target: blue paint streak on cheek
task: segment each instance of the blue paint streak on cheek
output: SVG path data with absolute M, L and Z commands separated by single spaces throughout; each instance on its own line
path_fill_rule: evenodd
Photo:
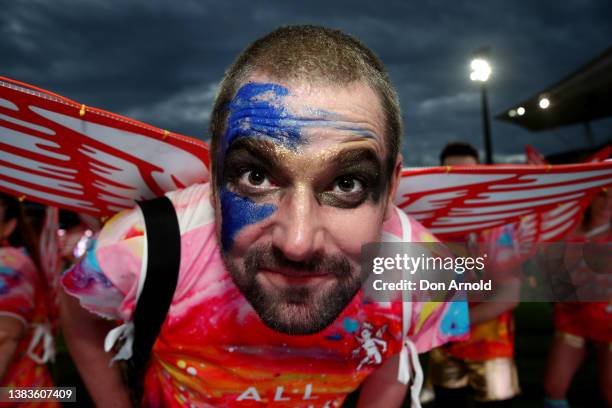
M 222 216 L 221 235 L 222 247 L 225 252 L 229 251 L 233 244 L 235 238 L 239 231 L 246 226 L 259 222 L 273 214 L 276 210 L 276 206 L 271 204 L 257 204 L 248 198 L 242 197 L 234 193 L 222 188 L 220 192 L 220 197 Z

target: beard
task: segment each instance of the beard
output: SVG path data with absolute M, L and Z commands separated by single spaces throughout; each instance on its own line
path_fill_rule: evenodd
M 289 335 L 305 335 L 318 333 L 330 325 L 350 302 L 361 287 L 362 281 L 358 271 L 344 255 L 316 256 L 304 262 L 298 262 L 287 259 L 281 251 L 271 245 L 259 245 L 251 248 L 246 252 L 242 267 L 228 259 L 224 254 L 224 261 L 235 284 L 266 325 L 272 329 Z M 322 284 L 313 286 L 298 284 L 283 288 L 264 286 L 257 277 L 262 270 L 286 270 L 302 274 L 327 274 L 332 278 Z

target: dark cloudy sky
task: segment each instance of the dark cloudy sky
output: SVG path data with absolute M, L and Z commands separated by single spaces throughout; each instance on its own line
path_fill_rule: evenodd
M 350 1 L 325 0 L 264 2 L 249 1 L 142 0 L 0 0 L 0 74 L 48 89 L 85 104 L 106 109 L 190 136 L 206 138 L 209 113 L 217 85 L 226 67 L 249 42 L 281 25 L 297 23 L 312 23 L 338 28 L 353 34 L 373 49 L 385 63 L 399 92 L 406 128 L 402 150 L 408 165 L 435 164 L 438 152 L 449 139 L 464 139 L 481 147 L 482 132 L 478 89 L 468 79 L 470 56 L 475 49 L 488 45 L 492 49 L 493 76 L 490 86 L 491 113 L 496 114 L 560 79 L 612 45 L 612 0 L 558 0 Z M 516 158 L 528 142 L 547 154 L 586 145 L 583 128 L 578 126 L 533 134 L 519 127 L 492 120 L 495 153 L 506 159 Z M 612 119 L 593 123 L 597 143 L 612 139 Z

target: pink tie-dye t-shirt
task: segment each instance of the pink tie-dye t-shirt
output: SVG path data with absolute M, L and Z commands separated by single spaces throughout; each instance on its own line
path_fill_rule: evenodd
M 181 263 L 178 283 L 169 313 L 153 349 L 151 363 L 145 379 L 145 402 L 147 406 L 240 407 L 323 407 L 340 406 L 347 395 L 388 358 L 400 352 L 402 345 L 402 302 L 367 302 L 360 291 L 333 323 L 318 334 L 295 336 L 279 333 L 267 327 L 234 284 L 223 263 L 215 233 L 214 213 L 209 200 L 209 184 L 197 185 L 167 194 L 177 210 L 181 235 Z M 99 237 L 95 246 L 80 263 L 65 273 L 61 281 L 66 292 L 77 297 L 85 308 L 108 319 L 130 321 L 135 306 L 145 249 L 144 222 L 139 210 L 131 210 L 120 214 L 108 222 Z M 435 303 L 414 303 L 411 308 L 409 338 L 414 342 L 418 351 L 423 352 L 464 335 L 468 328 L 465 302 Z M 411 241 L 430 241 L 434 238 L 416 222 L 409 220 Z M 403 233 L 397 212 L 385 225 L 385 233 L 401 238 Z
M 24 387 L 31 388 L 52 387 L 53 383 L 46 365 L 35 362 L 27 353 L 34 333 L 35 325 L 47 322 L 46 302 L 35 265 L 22 248 L 0 247 L 0 316 L 17 319 L 23 323 L 25 328 L 24 335 L 21 339 L 4 375 L 0 380 L 0 387 Z M 39 407 L 59 407 L 60 403 L 52 402 L 23 402 L 18 404 L 0 403 L 0 406 L 16 406 L 28 408 Z M 42 355 L 41 346 L 35 348 L 31 351 L 37 355 Z

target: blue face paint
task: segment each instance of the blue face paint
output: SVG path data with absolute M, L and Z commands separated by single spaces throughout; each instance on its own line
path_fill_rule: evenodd
M 220 195 L 222 217 L 221 234 L 222 247 L 225 252 L 230 250 L 237 234 L 245 226 L 259 222 L 273 214 L 277 207 L 271 204 L 258 204 L 249 199 L 228 191 L 224 185 L 224 160 L 228 150 L 237 139 L 245 137 L 263 137 L 286 148 L 294 150 L 305 141 L 302 129 L 306 127 L 333 128 L 342 131 L 347 131 L 363 137 L 376 137 L 373 133 L 341 118 L 337 114 L 313 109 L 308 110 L 309 117 L 295 116 L 287 110 L 284 99 L 289 93 L 288 89 L 280 85 L 271 83 L 247 83 L 239 89 L 229 105 L 227 129 L 219 149 L 217 178 Z
M 267 136 L 281 144 L 291 147 L 295 147 L 301 139 L 301 130 L 299 124 L 292 124 L 288 121 L 291 117 L 284 105 L 283 98 L 289 94 L 288 89 L 277 84 L 265 83 L 247 83 L 239 89 L 229 106 L 228 124 L 226 133 L 224 137 L 220 154 L 223 158 L 227 150 L 236 139 L 243 137 Z
M 248 198 L 242 197 L 223 188 L 222 187 L 220 197 L 222 216 L 222 223 L 221 228 L 222 232 L 221 243 L 224 251 L 229 251 L 238 232 L 245 226 L 256 223 L 268 217 L 276 210 L 276 206 L 269 204 L 257 204 Z
M 262 83 L 248 83 L 240 88 L 229 105 L 228 123 L 226 132 L 223 138 L 219 155 L 219 172 L 218 177 L 222 217 L 221 233 L 222 249 L 226 252 L 230 250 L 237 234 L 245 226 L 259 222 L 268 217 L 276 210 L 276 206 L 269 204 L 257 204 L 248 198 L 240 196 L 227 190 L 223 185 L 223 162 L 228 149 L 240 137 L 250 137 L 265 136 L 283 145 L 294 147 L 300 139 L 300 127 L 282 125 L 281 121 L 289 116 L 282 100 L 289 92 L 286 88 L 276 84 Z
M 228 124 L 221 148 L 220 153 L 222 159 L 233 142 L 242 137 L 266 137 L 290 149 L 294 149 L 300 144 L 305 142 L 302 131 L 306 127 L 329 128 L 352 133 L 365 138 L 377 138 L 374 133 L 355 124 L 344 120 L 335 113 L 317 109 L 309 109 L 307 113 L 312 116 L 308 117 L 295 116 L 286 109 L 284 102 L 284 98 L 289 95 L 288 89 L 277 84 L 267 83 L 248 83 L 241 87 L 229 105 Z

